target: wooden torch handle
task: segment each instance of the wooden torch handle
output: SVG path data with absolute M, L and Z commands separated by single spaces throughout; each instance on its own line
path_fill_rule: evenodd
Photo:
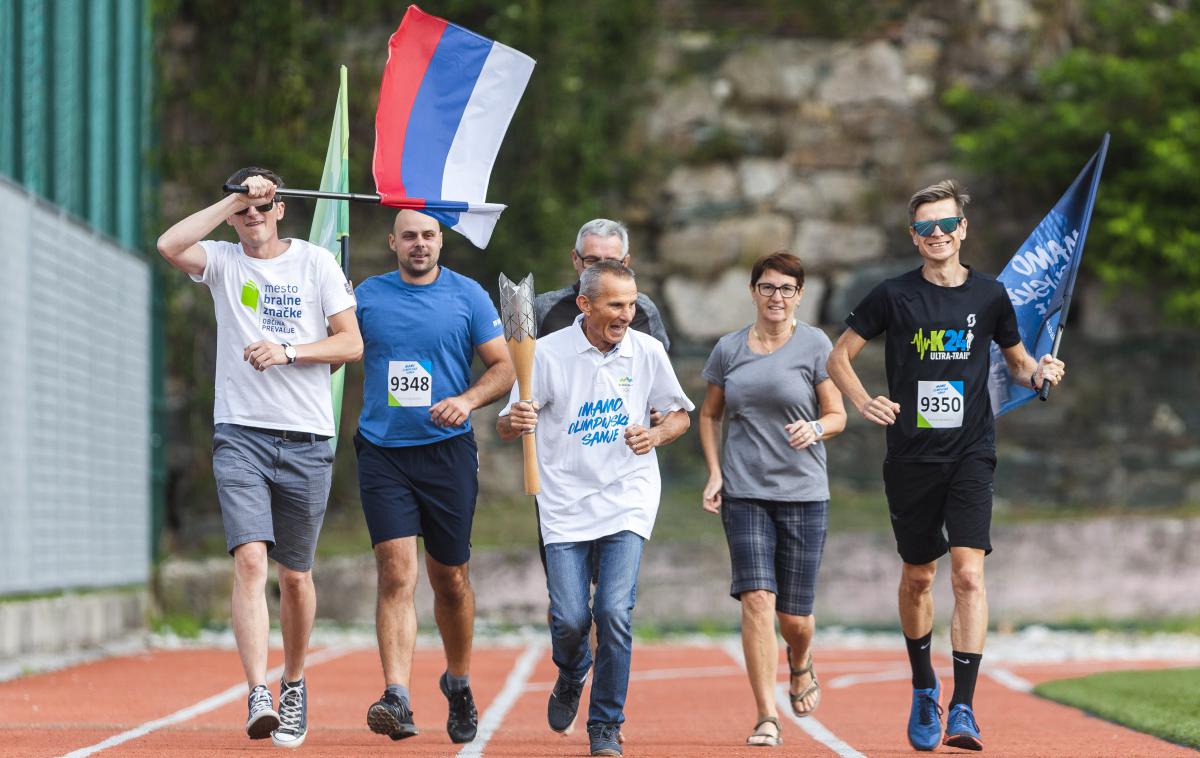
M 532 374 L 535 351 L 535 339 L 527 337 L 521 340 L 510 338 L 506 341 L 514 364 L 521 402 L 530 402 L 532 398 Z M 535 495 L 540 493 L 540 481 L 536 451 L 536 437 L 534 433 L 522 434 L 522 443 L 524 459 L 524 481 L 526 494 Z
M 522 434 L 522 442 L 524 458 L 524 471 L 525 493 L 529 495 L 536 495 L 540 493 L 540 481 L 536 450 L 536 435 L 532 433 Z

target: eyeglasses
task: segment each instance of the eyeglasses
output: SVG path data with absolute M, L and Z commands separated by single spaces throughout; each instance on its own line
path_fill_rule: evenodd
M 913 222 L 912 227 L 919 236 L 927 237 L 933 234 L 935 226 L 941 229 L 944 233 L 949 234 L 955 232 L 964 217 L 948 217 L 942 219 Z
M 612 260 L 620 262 L 624 262 L 626 258 L 607 258 L 595 256 L 581 256 L 578 252 L 574 252 L 575 256 L 583 263 L 584 268 L 588 268 L 604 260 Z
M 264 214 L 270 211 L 274 207 L 275 201 L 273 198 L 271 201 L 265 204 L 254 206 L 259 213 Z M 243 216 L 247 214 L 250 208 L 245 208 L 235 212 L 234 215 Z
M 764 282 L 761 282 L 755 285 L 756 290 L 760 296 L 770 299 L 777 291 L 784 299 L 789 299 L 796 296 L 799 290 L 797 286 L 792 284 L 776 285 Z

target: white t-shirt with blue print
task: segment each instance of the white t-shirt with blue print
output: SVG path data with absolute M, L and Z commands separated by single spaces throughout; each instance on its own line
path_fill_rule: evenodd
M 662 343 L 648 335 L 629 328 L 622 342 L 607 354 L 601 354 L 585 337 L 579 316 L 573 325 L 537 340 L 531 395 L 540 406 L 537 430 L 537 455 L 542 489 L 537 498 L 542 534 L 545 544 L 594 540 L 627 529 L 649 540 L 659 506 L 661 483 L 655 450 L 638 457 L 625 443 L 624 432 L 629 425 L 650 426 L 650 408 L 663 412 L 695 409 L 679 384 Z M 519 397 L 519 387 L 515 385 L 503 416 Z

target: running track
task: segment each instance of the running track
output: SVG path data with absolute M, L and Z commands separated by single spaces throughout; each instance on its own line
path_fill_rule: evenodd
M 635 644 L 627 717 L 625 755 L 634 758 L 690 756 L 914 756 L 903 735 L 909 699 L 907 663 L 902 650 L 826 649 L 817 651 L 817 670 L 824 686 L 824 699 L 814 719 L 783 718 L 784 745 L 774 751 L 744 746 L 755 715 L 736 640 L 681 644 Z M 267 742 L 250 742 L 243 734 L 246 690 L 235 653 L 226 649 L 152 650 L 0 683 L 0 756 L 222 756 L 238 754 L 289 754 Z M 368 732 L 365 711 L 382 691 L 376 651 L 369 648 L 326 648 L 312 653 L 307 674 L 310 691 L 310 734 L 299 756 L 587 756 L 585 691 L 579 726 L 566 738 L 550 731 L 545 722 L 545 702 L 556 674 L 545 642 L 536 640 L 513 647 L 476 647 L 471 678 L 481 718 L 480 738 L 465 747 L 451 744 L 445 732 L 446 704 L 435 683 L 444 666 L 438 648 L 418 647 L 414 671 L 414 708 L 420 736 L 398 743 Z M 1111 756 L 1115 758 L 1195 756 L 1195 752 L 1088 716 L 1027 693 L 1037 682 L 1117 668 L 1196 665 L 1195 661 L 1088 662 L 988 665 L 987 658 L 975 696 L 987 756 Z M 939 674 L 950 679 L 949 659 L 938 658 Z M 787 684 L 781 657 L 780 699 Z M 938 752 L 966 755 L 966 751 L 940 748 Z

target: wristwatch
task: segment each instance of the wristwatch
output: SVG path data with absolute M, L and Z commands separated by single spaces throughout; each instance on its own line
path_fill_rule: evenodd
M 287 363 L 290 365 L 295 363 L 297 358 L 297 348 L 288 343 L 283 343 L 284 352 L 287 359 Z
M 818 440 L 824 435 L 824 430 L 823 426 L 820 421 L 815 420 L 809 423 L 815 435 L 815 439 Z

